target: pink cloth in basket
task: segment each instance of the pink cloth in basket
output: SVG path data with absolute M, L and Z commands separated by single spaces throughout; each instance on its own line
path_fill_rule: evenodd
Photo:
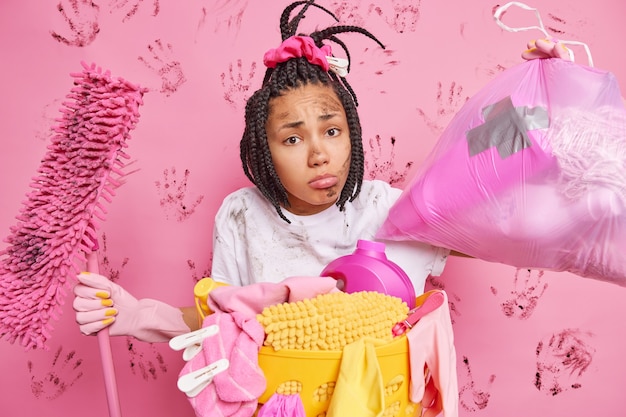
M 189 399 L 198 417 L 251 417 L 258 407 L 258 399 L 266 389 L 265 377 L 258 364 L 258 352 L 265 338 L 265 330 L 255 316 L 268 306 L 285 302 L 298 301 L 326 293 L 338 291 L 335 278 L 326 277 L 290 277 L 279 283 L 258 283 L 243 287 L 231 286 L 218 287 L 211 292 L 207 301 L 210 308 L 215 313 L 206 317 L 203 323 L 203 328 L 214 324 L 218 326 L 220 332 L 203 340 L 202 352 L 185 364 L 179 376 L 182 376 L 211 364 L 220 359 L 227 358 L 230 363 L 228 370 L 216 375 L 211 383 L 196 396 Z
M 260 323 L 248 315 L 237 312 L 227 313 L 217 312 L 204 319 L 203 328 L 214 324 L 218 326 L 219 332 L 215 335 L 204 339 L 202 351 L 185 364 L 180 374 L 181 376 L 211 364 L 222 358 L 226 358 L 230 361 L 228 369 L 216 375 L 211 383 L 196 396 L 189 399 L 198 417 L 220 416 L 229 417 L 251 417 L 256 410 L 258 397 L 265 391 L 266 381 L 263 372 L 258 365 L 258 351 L 263 342 L 265 335 L 264 330 Z
M 422 402 L 424 417 L 435 417 L 443 410 L 443 417 L 458 417 L 458 381 L 456 371 L 456 354 L 447 294 L 442 291 L 446 300 L 440 307 L 421 318 L 407 334 L 409 344 L 411 384 L 409 393 L 411 401 L 418 403 Z M 425 367 L 428 371 L 431 379 L 427 385 L 424 375 Z M 434 400 L 430 401 L 433 396 Z
M 209 293 L 207 303 L 211 311 L 236 312 L 253 316 L 262 312 L 265 307 L 286 302 L 292 302 L 314 297 L 318 295 L 338 291 L 337 282 L 334 278 L 326 277 L 295 276 L 287 278 L 278 283 L 256 283 L 242 287 L 234 286 L 223 286 L 216 288 Z
M 290 395 L 274 393 L 268 400 L 259 410 L 257 417 L 306 417 L 306 416 L 303 404 L 299 394 L 288 394 Z

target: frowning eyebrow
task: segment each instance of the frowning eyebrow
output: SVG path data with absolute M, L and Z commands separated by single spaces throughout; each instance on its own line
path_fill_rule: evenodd
M 279 130 L 284 129 L 296 128 L 301 126 L 305 123 L 302 121 L 295 121 L 291 122 L 285 123 L 279 126 Z M 325 113 L 319 116 L 318 115 L 318 120 L 323 121 L 331 120 L 332 119 L 340 114 L 339 112 L 332 112 L 328 113 Z M 289 115 L 288 111 L 277 116 L 279 120 L 280 119 L 286 119 Z

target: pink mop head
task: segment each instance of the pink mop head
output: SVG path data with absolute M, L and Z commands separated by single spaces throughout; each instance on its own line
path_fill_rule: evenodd
M 62 116 L 53 130 L 52 142 L 31 185 L 32 189 L 17 218 L 18 224 L 12 227 L 6 241 L 10 245 L 0 253 L 0 337 L 6 338 L 12 343 L 19 340 L 26 349 L 43 348 L 52 328 L 50 318 L 58 319 L 58 311 L 69 284 L 68 277 L 74 276 L 80 269 L 76 263 L 85 260 L 85 255 L 97 247 L 97 224 L 94 217 L 103 220 L 106 212 L 100 198 L 110 202 L 116 188 L 121 184 L 123 160 L 129 158 L 123 150 L 139 118 L 138 107 L 143 104 L 142 95 L 147 91 L 120 78 L 113 79 L 108 71 L 83 63 L 83 73 L 72 74 L 75 86 L 67 96 L 68 100 L 61 109 Z

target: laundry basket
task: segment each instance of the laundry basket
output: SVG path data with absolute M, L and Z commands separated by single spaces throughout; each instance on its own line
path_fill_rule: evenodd
M 279 392 L 282 384 L 288 384 L 292 387 L 297 386 L 307 417 L 325 417 L 338 375 L 342 355 L 342 351 L 312 351 L 283 349 L 276 351 L 271 347 L 263 346 L 260 350 L 258 358 L 259 364 L 265 375 L 267 382 L 266 392 L 258 399 L 261 404 L 268 400 L 274 393 Z M 410 372 L 409 367 L 409 351 L 407 338 L 403 335 L 382 346 L 377 347 L 376 351 L 382 375 L 385 392 L 385 404 L 384 417 L 412 417 L 421 415 L 421 408 L 419 404 L 412 403 L 409 399 Z
M 325 417 L 340 369 L 342 354 L 340 350 L 313 351 L 285 349 L 276 350 L 269 346 L 262 346 L 259 351 L 258 362 L 265 375 L 267 386 L 265 391 L 259 398 L 259 405 L 263 404 L 273 395 L 278 392 L 289 391 L 289 393 L 299 392 L 307 417 Z M 409 396 L 410 374 L 408 341 L 405 334 L 375 348 L 382 376 L 385 393 L 384 401 L 385 407 L 383 417 L 412 417 L 421 415 L 421 406 L 410 401 Z M 203 318 L 211 312 L 207 304 L 207 298 L 210 291 L 221 284 L 214 281 L 210 278 L 204 278 L 198 282 L 194 288 L 194 294 L 199 315 Z M 427 295 L 422 295 L 416 298 L 416 305 L 422 305 Z

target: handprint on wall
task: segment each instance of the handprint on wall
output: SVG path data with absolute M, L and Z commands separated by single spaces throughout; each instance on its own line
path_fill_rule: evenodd
M 143 5 L 144 0 L 110 0 L 109 3 L 111 14 L 115 11 L 120 11 L 125 14 L 121 22 L 126 22 L 136 14 Z M 159 0 L 152 0 L 152 7 L 151 14 L 154 18 L 159 14 L 160 8 Z
M 188 184 L 190 173 L 188 169 L 185 170 L 182 178 L 178 178 L 176 167 L 163 170 L 163 180 L 155 181 L 155 185 L 160 196 L 160 206 L 165 210 L 167 219 L 174 216 L 177 221 L 181 222 L 187 219 L 194 213 L 196 208 L 202 201 L 204 197 L 204 195 L 197 196 L 192 202 L 188 201 Z
M 543 295 L 548 287 L 547 282 L 542 285 L 541 281 L 545 271 L 535 271 L 527 269 L 516 269 L 513 284 L 514 288 L 509 293 L 513 296 L 501 304 L 502 312 L 508 317 L 516 317 L 523 320 L 529 318 L 534 312 L 539 300 Z M 497 295 L 498 291 L 495 287 L 491 287 L 492 294 Z M 524 279 L 521 284 L 519 277 L 522 272 L 524 275 Z
M 55 132 L 53 131 L 52 127 L 58 124 L 58 120 L 60 113 L 59 108 L 63 108 L 63 99 L 57 98 L 52 101 L 43 107 L 40 115 L 40 119 L 36 124 L 35 137 L 39 140 L 46 142 L 50 141 Z
M 168 369 L 164 359 L 160 353 L 156 349 L 152 343 L 136 343 L 135 339 L 131 337 L 127 337 L 127 349 L 129 353 L 129 363 L 133 374 L 141 376 L 145 380 L 156 380 L 159 374 L 167 373 Z M 147 357 L 151 354 L 151 358 Z
M 128 264 L 129 260 L 127 257 L 123 259 L 119 268 L 113 266 L 111 262 L 108 254 L 107 239 L 107 235 L 103 232 L 100 240 L 102 241 L 101 250 L 98 254 L 99 256 L 99 261 L 101 270 L 101 274 L 108 277 L 112 282 L 116 282 L 120 279 L 121 270 Z
M 67 24 L 64 36 L 56 31 L 51 31 L 52 37 L 59 42 L 69 46 L 82 47 L 92 44 L 100 30 L 98 21 L 99 15 L 99 6 L 91 0 L 69 0 L 59 2 L 56 8 Z
M 420 17 L 420 12 L 421 0 L 393 0 L 375 3 L 358 0 L 345 0 L 341 1 L 332 1 L 328 7 L 342 23 L 364 27 L 368 26 L 365 21 L 372 16 L 376 16 L 380 18 L 392 29 L 398 33 L 402 33 L 415 31 Z
M 544 24 L 547 32 L 557 36 L 562 36 L 567 33 L 568 25 L 568 21 L 565 19 L 552 13 L 548 12 Z M 581 26 L 586 22 L 583 20 L 578 20 L 574 26 L 579 28 Z
M 593 36 L 597 31 L 592 28 L 586 27 L 591 23 L 584 13 L 570 13 L 571 20 L 555 14 L 548 12 L 544 22 L 546 31 L 554 37 L 563 40 L 575 40 L 573 41 L 583 40 L 581 33 L 586 33 L 584 41 L 590 45 L 594 41 Z M 584 62 L 588 59 L 586 50 L 580 45 L 568 45 L 568 47 L 574 55 L 575 61 L 580 62 Z M 576 15 L 584 17 L 575 18 Z
M 52 362 L 48 371 L 38 375 L 31 360 L 27 362 L 28 371 L 31 377 L 31 390 L 35 398 L 53 400 L 61 396 L 75 383 L 83 376 L 81 369 L 82 359 L 76 357 L 76 352 L 71 350 L 68 354 L 63 354 L 63 347 L 59 347 L 53 357 Z
M 382 75 L 399 65 L 401 63 L 395 57 L 395 51 L 391 49 L 382 49 L 376 46 L 372 47 L 368 47 L 364 49 L 364 54 L 366 58 L 358 62 L 358 65 L 362 66 L 366 65 L 368 69 L 373 68 L 374 75 Z M 380 93 L 387 93 L 384 90 Z
M 421 0 L 392 0 L 389 2 L 380 2 L 375 4 L 371 4 L 369 8 L 371 12 L 381 17 L 392 29 L 398 33 L 413 32 L 417 29 L 417 24 L 420 18 L 420 14 Z
M 167 96 L 169 96 L 177 91 L 179 87 L 187 81 L 186 77 L 182 69 L 181 63 L 173 58 L 173 49 L 172 45 L 168 43 L 164 44 L 159 38 L 146 47 L 151 54 L 149 59 L 139 55 L 138 60 L 140 61 L 161 78 L 162 83 L 159 91 Z
M 534 384 L 537 389 L 545 394 L 555 396 L 571 388 L 576 389 L 581 388 L 580 378 L 589 367 L 592 362 L 595 350 L 587 341 L 592 335 L 577 329 L 565 329 L 540 340 L 536 348 L 537 363 Z
M 438 82 L 437 94 L 436 99 L 437 106 L 435 114 L 427 115 L 423 109 L 419 108 L 417 110 L 419 116 L 424 120 L 426 124 L 433 132 L 438 134 L 443 131 L 450 119 L 465 103 L 469 98 L 469 96 L 464 95 L 462 86 L 453 81 L 445 92 L 442 82 Z
M 196 283 L 202 279 L 208 277 L 210 277 L 211 271 L 212 255 L 208 266 L 204 269 L 199 272 L 194 261 L 190 260 L 187 260 L 187 264 L 191 272 L 192 276 L 193 282 Z
M 441 290 L 446 292 L 448 296 L 448 304 L 451 315 L 451 323 L 455 325 L 455 317 L 461 316 L 461 313 L 456 305 L 461 301 L 461 298 L 456 294 L 452 292 L 445 289 L 445 285 L 443 281 L 439 279 L 435 276 L 429 276 L 426 281 L 429 287 L 428 289 L 436 289 Z
M 467 380 L 459 390 L 459 404 L 466 412 L 473 412 L 485 409 L 488 405 L 491 394 L 490 395 L 490 390 L 496 377 L 493 373 L 489 378 L 486 387 L 477 387 L 476 382 L 474 381 L 468 357 L 464 356 L 463 359 L 463 363 L 465 367 Z
M 198 31 L 208 24 L 206 22 L 208 16 L 214 17 L 210 25 L 214 33 L 229 32 L 237 33 L 241 27 L 243 16 L 248 5 L 248 0 L 210 0 L 205 2 L 201 9 L 201 16 L 198 25 Z
M 396 139 L 392 136 L 389 141 L 390 146 L 383 146 L 383 141 L 379 134 L 374 137 L 369 139 L 369 148 L 366 149 L 365 168 L 366 173 L 370 179 L 381 179 L 393 186 L 401 186 L 406 180 L 408 173 L 413 163 L 408 161 L 401 172 L 394 168 L 395 156 L 395 147 Z M 389 149 L 389 154 L 384 157 L 382 148 Z
M 505 71 L 507 67 L 499 62 L 495 62 L 488 57 L 481 61 L 479 66 L 475 68 L 475 72 L 477 79 L 481 80 L 481 84 L 485 84 L 492 80 Z
M 365 17 L 361 13 L 362 8 L 359 0 L 347 0 L 339 1 L 335 0 L 330 2 L 329 7 L 328 7 L 334 14 L 341 23 L 363 27 L 367 26 L 365 23 Z
M 238 59 L 236 64 L 230 63 L 229 66 L 228 71 L 221 73 L 220 77 L 222 85 L 224 89 L 224 99 L 235 109 L 246 104 L 245 103 L 252 93 L 251 87 L 256 71 L 256 62 L 253 61 L 250 65 L 248 72 L 244 75 L 243 63 L 241 59 Z

